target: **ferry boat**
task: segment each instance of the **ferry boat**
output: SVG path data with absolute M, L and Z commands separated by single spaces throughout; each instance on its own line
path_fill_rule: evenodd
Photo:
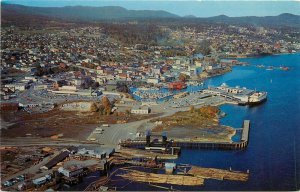
M 256 92 L 251 95 L 250 96 L 248 100 L 248 103 L 252 104 L 250 103 L 256 104 L 254 103 L 259 103 L 267 99 L 267 92 Z

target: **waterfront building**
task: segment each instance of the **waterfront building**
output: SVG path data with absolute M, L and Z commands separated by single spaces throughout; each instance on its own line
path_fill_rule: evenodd
M 82 167 L 78 165 L 72 165 L 74 166 L 64 167 L 60 167 L 58 170 L 58 172 L 62 174 L 67 177 L 75 177 L 79 175 L 79 174 L 83 172 L 83 167 Z

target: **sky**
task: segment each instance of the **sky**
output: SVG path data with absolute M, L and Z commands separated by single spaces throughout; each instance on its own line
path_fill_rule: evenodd
M 261 1 L 257 0 L 253 1 L 248 1 L 244 0 L 234 1 L 224 0 L 226 1 L 204 0 L 193 1 L 187 0 L 138 0 L 140 1 L 132 0 L 5 0 L 4 2 L 29 6 L 46 7 L 52 7 L 75 6 L 79 5 L 84 6 L 120 6 L 132 10 L 164 10 L 176 14 L 180 16 L 193 15 L 199 17 L 207 17 L 220 15 L 235 16 L 273 16 L 278 15 L 284 13 L 290 13 L 300 15 L 300 0 L 292 1 L 279 0 L 275 1 Z

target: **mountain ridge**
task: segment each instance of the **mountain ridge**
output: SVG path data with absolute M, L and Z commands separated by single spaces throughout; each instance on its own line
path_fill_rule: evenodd
M 81 6 L 50 7 L 34 7 L 26 6 L 15 4 L 9 4 L 2 2 L 1 5 L 1 15 L 5 20 L 9 20 L 11 16 L 10 12 L 17 14 L 25 15 L 36 16 L 40 16 L 58 19 L 73 21 L 95 21 L 106 20 L 139 19 L 189 19 L 194 20 L 198 22 L 209 22 L 231 24 L 247 24 L 263 26 L 264 25 L 298 27 L 300 28 L 300 15 L 296 15 L 288 13 L 283 13 L 279 15 L 275 16 L 252 16 L 234 17 L 230 17 L 225 15 L 221 15 L 210 17 L 197 17 L 193 15 L 181 16 L 176 15 L 163 10 L 129 10 L 125 8 L 118 6 L 105 6 L 101 7 Z

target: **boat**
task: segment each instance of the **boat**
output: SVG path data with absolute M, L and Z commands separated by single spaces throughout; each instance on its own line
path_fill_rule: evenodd
M 260 103 L 266 100 L 267 98 L 267 92 L 256 92 L 251 95 L 250 96 L 248 99 L 248 103 L 251 104 L 253 104 Z
M 280 67 L 281 70 L 285 70 L 285 71 L 289 70 L 289 67 Z
M 181 89 L 185 89 L 187 86 L 187 84 L 183 82 L 173 82 L 168 84 L 169 89 L 176 89 L 180 90 Z

